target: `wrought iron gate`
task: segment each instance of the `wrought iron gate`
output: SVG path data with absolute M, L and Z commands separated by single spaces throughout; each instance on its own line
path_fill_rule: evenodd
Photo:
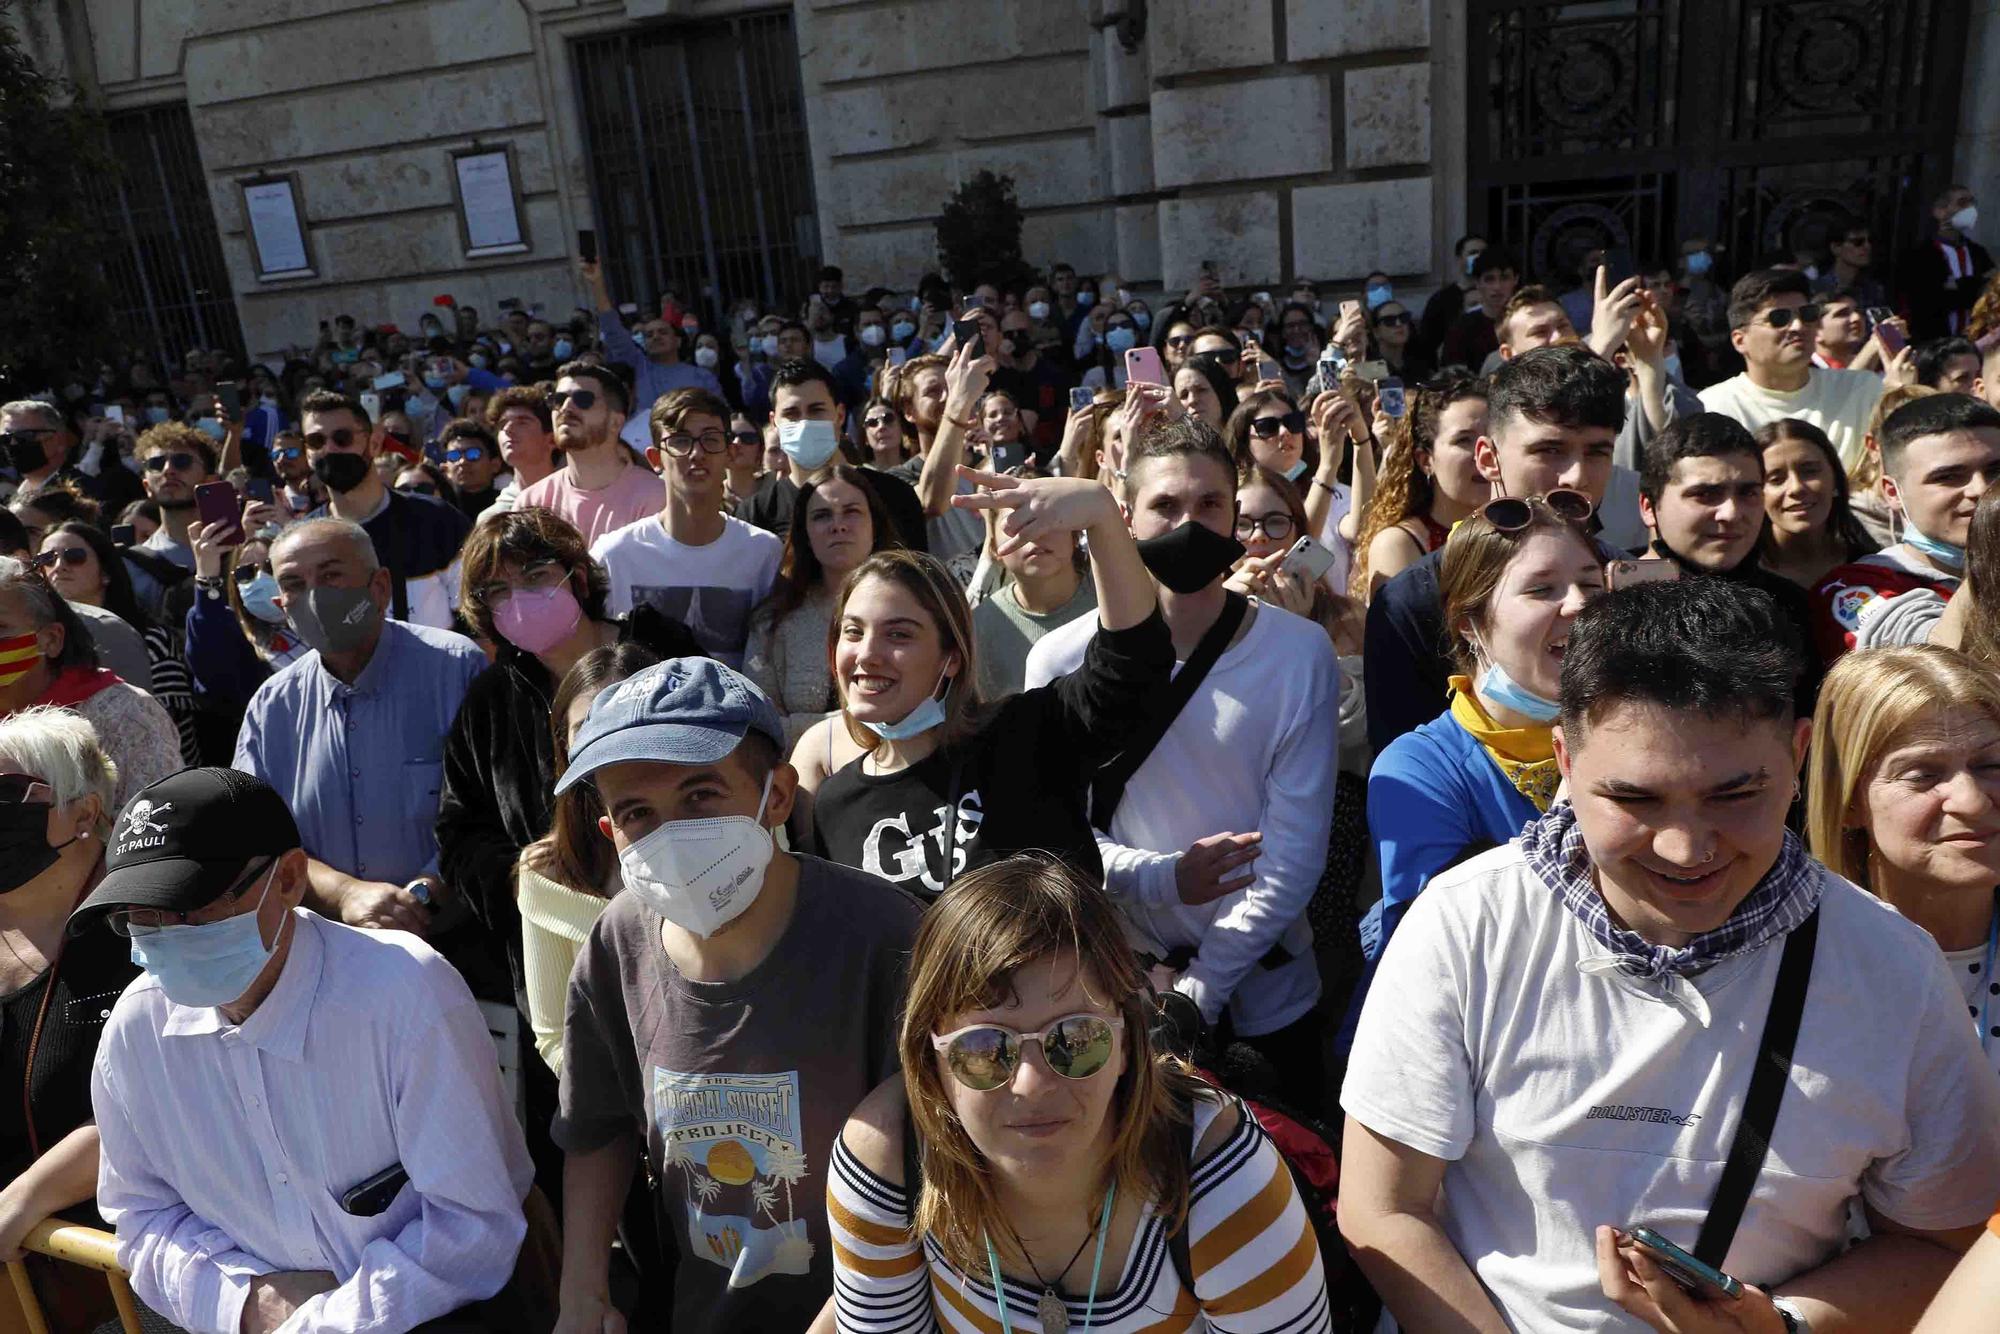
M 93 204 L 119 244 L 107 249 L 102 262 L 113 293 L 117 325 L 161 362 L 175 362 L 190 348 L 218 349 L 240 358 L 245 350 L 228 272 L 187 105 L 179 103 L 104 113 L 108 139 L 121 171 L 92 182 Z
M 1517 248 L 1532 273 L 1558 280 L 1595 244 L 1628 244 L 1643 263 L 1671 260 L 1683 239 L 1701 235 L 1728 247 L 1730 270 L 1742 272 L 1765 254 L 1821 251 L 1829 232 L 1857 219 L 1874 230 L 1876 263 L 1885 272 L 1918 241 L 1932 195 L 1949 182 L 1967 24 L 1964 0 L 1470 0 L 1468 40 L 1468 153 L 1470 225 Z
M 714 323 L 735 299 L 749 297 L 768 307 L 797 302 L 809 285 L 819 248 L 799 59 L 789 11 L 657 27 L 577 41 L 574 56 L 600 247 L 612 291 L 643 302 L 672 289 Z

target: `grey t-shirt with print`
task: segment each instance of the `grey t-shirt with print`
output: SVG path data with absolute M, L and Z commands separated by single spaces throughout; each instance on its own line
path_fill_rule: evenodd
M 879 878 L 809 856 L 798 856 L 800 873 L 794 917 L 770 955 L 747 976 L 731 983 L 691 983 L 671 964 L 661 943 L 661 919 L 631 893 L 616 895 L 587 939 L 570 980 L 560 1104 L 553 1137 L 567 1152 L 588 1152 L 643 1127 L 648 1162 L 661 1195 L 658 1213 L 677 1258 L 671 1327 L 679 1333 L 806 1329 L 833 1289 L 824 1186 L 831 1146 L 852 1110 L 869 1091 L 897 1069 L 896 1033 L 908 959 L 920 911 L 914 899 Z

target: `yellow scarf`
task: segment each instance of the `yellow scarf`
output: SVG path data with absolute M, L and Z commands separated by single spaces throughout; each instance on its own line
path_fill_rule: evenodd
M 1450 713 L 1454 720 L 1474 737 L 1510 783 L 1540 811 L 1546 813 L 1560 784 L 1560 775 L 1553 751 L 1552 726 L 1539 724 L 1524 728 L 1508 728 L 1492 720 L 1478 700 L 1470 678 L 1456 674 L 1448 680 L 1452 691 Z

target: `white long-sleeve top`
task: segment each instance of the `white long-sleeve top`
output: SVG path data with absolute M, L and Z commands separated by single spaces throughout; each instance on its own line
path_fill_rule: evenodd
M 1304 1017 L 1319 997 L 1319 980 L 1304 911 L 1325 866 L 1338 765 L 1339 667 L 1329 638 L 1317 624 L 1268 604 L 1255 603 L 1253 623 L 1223 655 L 1128 784 L 1106 837 L 1099 838 L 1107 889 L 1120 904 L 1139 944 L 1164 951 L 1193 946 L 1197 954 L 1176 984 L 1214 1024 L 1227 1006 L 1237 1033 L 1256 1037 Z M 1193 907 L 1181 903 L 1174 878 L 1180 853 L 1197 840 L 1219 832 L 1262 832 L 1253 883 L 1209 904 Z M 1030 652 L 1026 679 L 1030 689 L 1076 667 L 1096 623 L 1086 616 L 1048 633 Z M 1279 944 L 1292 958 L 1270 969 L 1260 962 Z
M 525 1230 L 522 1203 L 533 1177 L 521 1131 L 504 1101 L 492 1039 L 464 981 L 444 959 L 412 934 L 352 929 L 298 908 L 289 955 L 273 991 L 239 1028 L 214 1009 L 177 1006 L 143 973 L 123 993 L 103 1031 L 93 1071 L 93 1104 L 102 1139 L 98 1195 L 100 1212 L 117 1230 L 119 1256 L 141 1298 L 184 1330 L 235 1334 L 252 1277 L 278 1271 L 331 1271 L 340 1285 L 308 1301 L 282 1327 L 284 1331 L 402 1331 L 496 1293 L 510 1277 Z M 399 1162 L 411 1177 L 386 1210 L 370 1218 L 347 1214 L 339 1201 L 353 1187 Z

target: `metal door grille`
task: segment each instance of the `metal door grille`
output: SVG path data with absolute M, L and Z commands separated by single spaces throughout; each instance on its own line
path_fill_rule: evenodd
M 586 39 L 574 44 L 575 73 L 586 139 L 600 250 L 613 292 L 645 304 L 671 290 L 714 326 L 731 302 L 748 296 L 767 308 L 799 301 L 810 281 L 819 248 L 808 140 L 796 44 L 789 11 L 656 27 Z
M 1919 239 L 1930 195 L 1947 183 L 1965 48 L 1967 6 L 1960 0 L 1472 0 L 1468 22 L 1470 223 L 1516 247 L 1535 273 L 1556 279 L 1596 244 L 1629 245 L 1643 261 L 1668 260 L 1679 240 L 1699 234 L 1729 246 L 1732 269 L 1744 270 L 1763 254 L 1816 250 L 1831 230 L 1858 219 L 1875 231 L 1877 268 L 1885 279 Z
M 105 113 L 110 150 L 121 170 L 92 183 L 93 203 L 117 244 L 107 248 L 102 263 L 113 293 L 116 324 L 163 362 L 176 363 L 189 348 L 220 349 L 240 359 L 244 345 L 228 272 L 187 105 L 174 104 Z

